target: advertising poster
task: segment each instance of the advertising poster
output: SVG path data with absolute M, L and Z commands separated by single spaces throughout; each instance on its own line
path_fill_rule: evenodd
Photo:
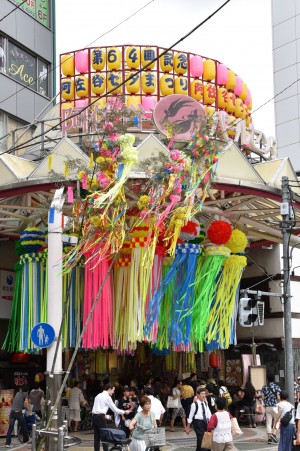
M 15 273 L 12 271 L 4 270 L 0 270 L 0 318 L 10 319 L 12 302 L 13 298 L 13 293 L 15 281 Z
M 14 395 L 14 390 L 12 389 L 9 389 L 5 390 L 0 390 L 0 436 L 6 435 L 8 429 L 9 423 L 9 417 L 11 409 L 13 399 Z

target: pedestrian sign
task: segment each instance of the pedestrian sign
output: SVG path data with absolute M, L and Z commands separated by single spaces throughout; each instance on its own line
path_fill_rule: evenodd
M 55 332 L 53 328 L 50 324 L 46 323 L 39 323 L 35 326 L 34 326 L 31 332 L 31 339 L 35 346 L 39 347 L 40 348 L 46 348 L 50 346 L 53 342 L 55 337 Z

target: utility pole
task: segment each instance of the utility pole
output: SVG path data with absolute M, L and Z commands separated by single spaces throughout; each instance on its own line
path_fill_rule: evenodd
M 282 179 L 282 198 L 281 211 L 282 219 L 280 226 L 282 231 L 283 241 L 283 294 L 284 316 L 284 330 L 285 334 L 284 338 L 285 348 L 285 388 L 289 395 L 289 399 L 292 403 L 294 392 L 293 356 L 292 337 L 291 305 L 290 282 L 290 260 L 289 241 L 292 230 L 293 223 L 291 220 L 291 201 L 288 177 L 284 176 Z

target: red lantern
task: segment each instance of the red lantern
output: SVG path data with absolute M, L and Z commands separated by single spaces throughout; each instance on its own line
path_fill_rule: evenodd
M 218 355 L 215 353 L 211 353 L 209 356 L 209 366 L 213 368 L 218 368 L 219 366 L 219 362 Z
M 207 235 L 211 242 L 217 245 L 221 245 L 226 243 L 229 239 L 232 233 L 232 229 L 230 224 L 228 222 L 224 221 L 217 220 L 212 223 L 209 227 L 207 231 Z

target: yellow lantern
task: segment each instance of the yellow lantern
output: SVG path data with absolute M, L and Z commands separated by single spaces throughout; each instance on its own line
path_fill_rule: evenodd
M 232 137 L 233 139 L 235 136 L 235 129 L 232 128 L 235 127 L 236 123 L 236 119 L 235 116 L 231 115 L 229 117 L 229 122 L 227 132 L 228 136 Z
M 228 69 L 228 77 L 227 82 L 225 86 L 228 91 L 233 91 L 235 89 L 236 85 L 236 76 L 234 72 L 232 70 Z
M 175 80 L 175 94 L 187 95 L 188 93 L 188 81 L 186 77 L 182 77 L 182 76 L 180 77 L 176 77 Z
M 107 50 L 107 65 L 109 70 L 116 70 L 120 69 L 121 61 L 121 53 L 119 49 L 115 47 L 114 47 Z
M 126 48 L 126 55 L 125 60 L 126 58 L 126 64 L 128 68 L 133 69 L 138 69 L 140 66 L 141 57 L 140 56 L 140 48 L 135 46 L 131 46 Z
M 235 102 L 235 110 L 234 114 L 236 118 L 240 118 L 244 119 L 246 115 L 246 113 L 242 99 L 238 98 L 237 98 Z
M 94 70 L 101 71 L 104 69 L 106 60 L 106 51 L 100 48 L 96 48 L 98 49 L 93 49 L 91 53 L 91 60 L 92 66 Z
M 226 108 L 227 113 L 234 113 L 235 111 L 235 105 L 236 97 L 233 92 L 229 92 L 228 95 L 227 103 Z
M 160 91 L 163 96 L 174 94 L 174 80 L 172 75 L 170 74 L 165 74 L 160 77 Z
M 61 56 L 61 68 L 63 75 L 68 77 L 74 75 L 75 71 L 74 66 L 74 56 L 70 54 L 66 54 Z
M 105 75 L 97 73 L 92 76 L 91 85 L 91 89 L 93 94 L 99 95 L 103 94 L 105 92 L 106 84 L 106 80 Z
M 110 94 L 114 95 L 120 93 L 121 93 L 121 88 L 120 84 L 122 83 L 122 77 L 120 72 L 108 72 L 107 75 L 107 92 L 114 90 Z
M 212 117 L 213 116 L 215 112 L 215 108 L 210 106 L 205 106 L 207 107 L 204 107 L 205 112 L 208 117 Z
M 248 88 L 246 83 L 242 82 L 242 91 L 239 97 L 244 101 L 247 99 L 248 95 Z
M 74 108 L 74 102 L 66 101 L 68 102 L 62 102 L 61 104 L 61 108 L 63 109 L 67 109 Z
M 140 96 L 135 95 L 131 95 L 126 97 L 126 105 L 129 109 L 130 106 L 132 106 L 136 109 L 138 109 L 140 108 L 141 100 Z
M 135 94 L 139 92 L 140 90 L 140 74 L 136 74 L 135 72 L 130 73 L 129 71 L 126 75 L 126 79 L 130 79 L 127 81 L 126 82 L 126 89 L 128 93 Z
M 75 77 L 75 84 L 76 96 L 79 97 L 87 97 L 88 95 L 88 79 L 86 76 L 80 75 Z
M 161 71 L 165 72 L 169 72 L 173 70 L 173 53 L 170 51 L 169 51 L 164 54 L 164 55 L 160 57 L 160 65 Z
M 156 76 L 153 72 L 149 71 L 148 72 L 144 72 L 142 75 L 142 89 L 143 93 L 148 94 L 153 94 L 156 90 Z
M 214 79 L 215 79 L 216 73 L 216 65 L 215 61 L 208 59 L 203 62 L 203 80 L 210 81 Z
M 180 53 L 176 53 L 174 57 L 174 70 L 176 73 L 181 75 L 187 72 L 187 54 L 186 54 L 182 52 L 178 52 Z
M 61 94 L 63 99 L 66 100 L 70 100 L 74 99 L 74 82 L 73 78 L 65 78 L 67 79 L 63 79 L 61 83 Z
M 210 83 L 206 83 L 204 86 L 204 104 L 212 104 L 215 102 L 216 94 L 216 88 L 214 84 Z
M 218 108 L 223 109 L 225 109 L 227 105 L 228 98 L 228 94 L 227 90 L 223 87 L 219 87 L 217 90 L 218 102 Z
M 196 79 L 190 83 L 190 91 L 191 97 L 199 101 L 202 100 L 203 96 L 203 84 L 200 80 Z
M 147 66 L 146 68 L 147 70 L 152 69 L 155 67 L 155 61 L 152 60 L 154 60 L 156 57 L 156 50 L 150 47 L 146 47 L 141 49 L 141 63 L 143 67 Z M 151 64 L 151 61 L 153 61 L 153 62 Z

